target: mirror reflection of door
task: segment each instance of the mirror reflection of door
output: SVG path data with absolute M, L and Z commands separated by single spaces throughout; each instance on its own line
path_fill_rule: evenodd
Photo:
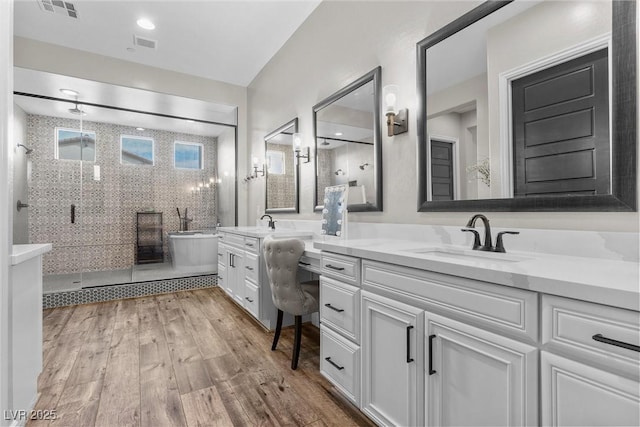
M 609 105 L 600 102 L 608 101 L 610 88 L 608 65 L 610 58 L 612 2 L 555 1 L 517 0 L 426 48 L 424 86 L 426 114 L 423 150 L 419 165 L 422 187 L 427 200 L 451 200 L 436 198 L 431 174 L 432 162 L 428 139 L 430 135 L 445 135 L 459 138 L 460 166 L 454 178 L 461 185 L 455 200 L 468 200 L 558 195 L 590 195 L 611 194 Z M 527 96 L 519 100 L 515 98 L 518 91 L 525 91 Z M 527 107 L 516 107 L 517 102 L 527 103 Z M 549 97 L 549 102 L 533 99 Z M 588 58 L 590 65 L 577 58 Z M 593 72 L 583 70 L 592 66 Z
M 513 81 L 512 86 L 512 105 L 514 152 L 514 197 L 562 194 L 585 195 L 610 194 L 609 94 L 608 87 L 607 48 Z
M 431 139 L 430 144 L 431 148 L 430 152 L 431 164 L 431 184 L 432 200 L 455 200 L 454 187 L 454 156 L 453 143 L 450 141 Z

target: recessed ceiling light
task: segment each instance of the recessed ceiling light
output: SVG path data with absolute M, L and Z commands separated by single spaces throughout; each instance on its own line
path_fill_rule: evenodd
M 78 97 L 80 93 L 74 90 L 62 88 L 61 90 L 60 88 L 60 92 L 68 96 L 71 96 Z
M 143 18 L 141 18 L 137 20 L 137 25 L 144 29 L 148 30 L 152 30 L 155 29 L 155 25 L 149 19 Z
M 136 130 L 139 131 L 143 131 L 146 129 L 142 127 L 137 127 Z
M 336 131 L 335 136 L 341 136 L 344 134 L 341 132 L 337 132 Z

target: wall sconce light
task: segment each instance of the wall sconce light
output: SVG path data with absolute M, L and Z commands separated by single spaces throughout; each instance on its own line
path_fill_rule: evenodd
M 247 182 L 253 179 L 257 178 L 259 173 L 263 176 L 265 175 L 265 167 L 263 163 L 262 168 L 263 169 L 258 169 L 259 161 L 258 157 L 253 156 L 252 160 L 253 174 L 249 175 L 244 178 L 244 181 Z
M 383 88 L 383 96 L 385 107 L 385 113 L 387 118 L 388 136 L 391 137 L 408 131 L 408 110 L 406 109 L 397 110 L 398 92 L 400 88 L 396 85 L 388 85 Z
M 293 133 L 293 144 L 294 154 L 297 159 L 301 159 L 302 158 L 306 160 L 302 163 L 310 163 L 310 148 L 307 146 L 303 148 L 302 146 L 303 134 L 299 133 Z M 304 152 L 306 154 L 300 154 Z

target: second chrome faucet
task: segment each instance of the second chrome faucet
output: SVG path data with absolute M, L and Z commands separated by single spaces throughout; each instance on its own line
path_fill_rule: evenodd
M 490 251 L 503 253 L 506 252 L 503 242 L 503 234 L 519 234 L 519 232 L 513 231 L 503 231 L 498 233 L 495 246 L 493 246 L 489 220 L 484 214 L 474 214 L 466 224 L 467 228 L 463 228 L 462 231 L 467 232 L 472 232 L 474 236 L 473 250 Z M 483 223 L 485 233 L 484 238 L 484 243 L 481 243 L 479 232 L 475 228 L 475 223 L 479 218 Z

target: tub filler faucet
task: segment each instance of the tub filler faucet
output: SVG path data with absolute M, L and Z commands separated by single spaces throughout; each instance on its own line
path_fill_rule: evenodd
M 188 208 L 184 208 L 184 216 L 181 216 L 179 208 L 175 208 L 177 209 L 177 213 L 180 220 L 180 226 L 179 231 L 188 231 L 189 226 L 189 222 L 193 221 L 193 219 L 192 218 L 188 218 Z

